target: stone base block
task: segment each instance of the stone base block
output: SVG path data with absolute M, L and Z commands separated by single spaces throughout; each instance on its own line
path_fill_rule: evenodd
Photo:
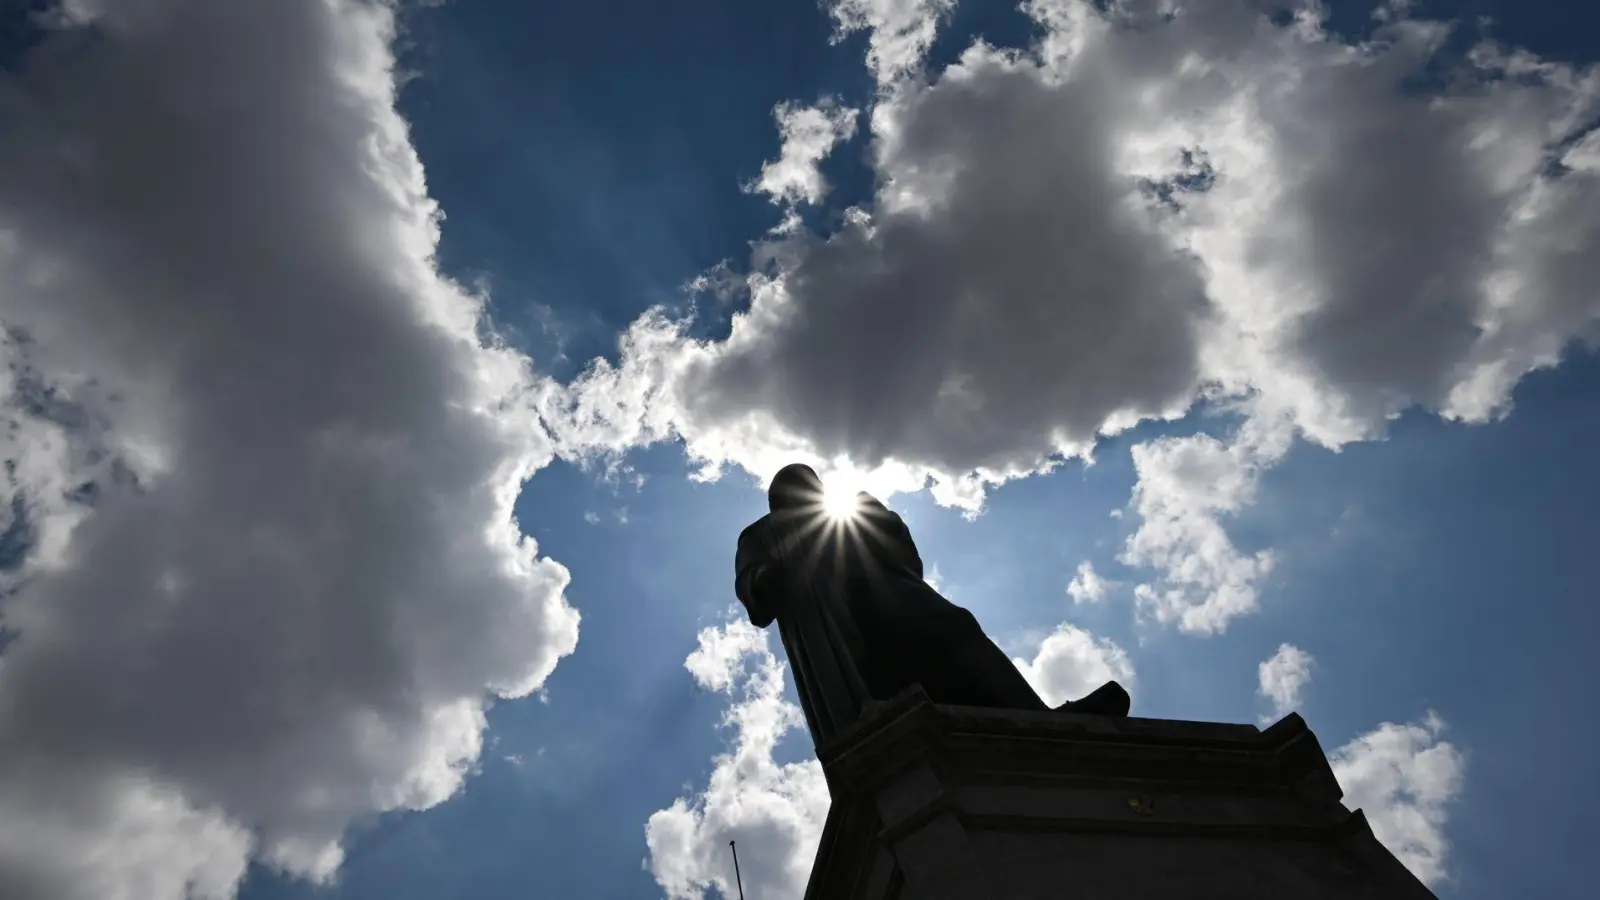
M 1434 895 L 1376 841 L 1362 812 L 1349 812 L 1321 747 L 1302 719 L 1292 714 L 1263 731 L 1256 726 L 937 706 L 917 688 L 868 709 L 857 723 L 818 751 L 834 798 L 806 894 L 807 900 L 970 900 L 974 898 L 1049 900 L 1279 900 L 1432 900 Z

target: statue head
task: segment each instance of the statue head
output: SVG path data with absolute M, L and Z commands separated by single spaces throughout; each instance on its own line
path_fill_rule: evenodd
M 786 511 L 809 507 L 819 507 L 823 502 L 824 490 L 822 481 L 812 468 L 803 464 L 791 464 L 783 468 L 774 476 L 768 490 L 769 510 L 773 512 Z

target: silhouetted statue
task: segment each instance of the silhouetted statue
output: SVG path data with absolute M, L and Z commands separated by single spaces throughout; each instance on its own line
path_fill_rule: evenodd
M 831 519 L 824 510 L 822 481 L 808 466 L 791 464 L 780 471 L 769 486 L 769 513 L 740 533 L 736 558 L 736 592 L 754 624 L 762 628 L 776 619 L 812 737 L 819 745 L 854 721 L 868 700 L 885 700 L 917 682 L 935 703 L 1029 710 L 1049 710 L 1009 659 L 985 634 L 971 613 L 947 600 L 924 581 L 922 561 L 903 519 L 866 493 L 858 494 L 856 514 L 846 520 Z M 1056 709 L 1096 714 L 1127 715 L 1129 696 L 1116 682 L 1109 682 L 1086 697 Z

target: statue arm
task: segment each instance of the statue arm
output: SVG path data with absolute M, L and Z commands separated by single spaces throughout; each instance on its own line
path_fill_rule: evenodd
M 765 548 L 757 533 L 758 522 L 745 530 L 739 537 L 736 555 L 735 593 L 745 607 L 752 623 L 758 627 L 765 627 L 777 618 L 777 601 L 774 576 L 778 574 L 776 561 L 769 558 Z

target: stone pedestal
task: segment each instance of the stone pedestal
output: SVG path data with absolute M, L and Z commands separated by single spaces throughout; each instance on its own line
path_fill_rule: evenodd
M 833 798 L 805 900 L 971 900 L 975 898 L 1091 900 L 1245 900 L 1293 898 L 1300 900 L 1430 900 L 1435 896 L 1376 841 L 1361 811 L 1350 812 L 1317 740 L 1299 716 L 1292 714 L 1263 731 L 1253 726 L 936 706 L 917 688 L 869 707 L 860 720 L 818 750 Z

